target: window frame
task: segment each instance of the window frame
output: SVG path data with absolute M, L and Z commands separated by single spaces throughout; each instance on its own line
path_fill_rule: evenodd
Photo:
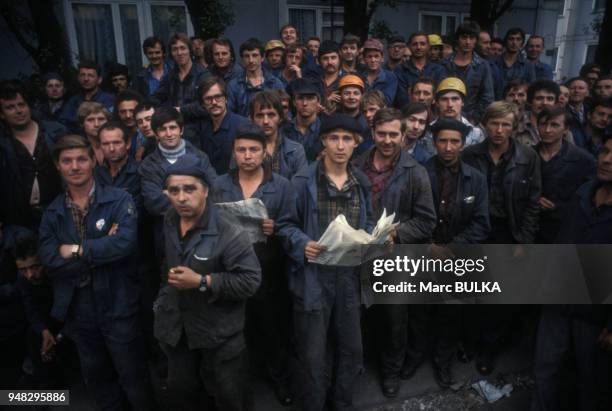
M 418 31 L 423 31 L 423 18 L 426 16 L 440 17 L 442 21 L 441 27 L 441 31 L 440 35 L 453 35 L 456 29 L 470 13 L 454 12 L 441 12 L 437 11 L 421 10 L 418 15 Z M 455 17 L 455 25 L 449 33 L 446 26 L 447 22 L 447 17 Z
M 67 34 L 71 60 L 73 64 L 77 64 L 79 53 L 79 47 L 72 4 L 97 5 L 111 6 L 113 30 L 115 41 L 115 49 L 117 60 L 120 64 L 126 64 L 126 58 L 124 46 L 123 30 L 121 26 L 120 6 L 125 5 L 131 5 L 136 7 L 139 24 L 139 44 L 141 45 L 145 38 L 153 35 L 153 28 L 151 8 L 154 6 L 165 6 L 184 7 L 187 26 L 187 36 L 193 36 L 194 31 L 189 12 L 183 1 L 159 0 L 150 1 L 142 0 L 63 0 L 64 20 Z M 141 58 L 141 63 L 144 67 L 147 58 L 141 48 L 140 52 Z
M 330 7 L 326 6 L 305 5 L 295 4 L 287 4 L 287 16 L 289 21 L 290 10 L 304 10 L 315 11 L 315 35 L 323 41 L 323 28 L 331 28 L 331 23 L 323 23 L 323 12 L 330 12 Z M 334 28 L 344 28 L 344 6 L 334 6 L 333 10 L 335 14 L 342 14 L 343 18 L 343 23 L 341 26 L 334 23 Z M 308 39 L 304 39 L 305 42 Z

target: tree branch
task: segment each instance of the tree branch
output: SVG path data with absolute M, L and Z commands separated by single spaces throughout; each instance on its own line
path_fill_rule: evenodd
M 502 15 L 512 6 L 513 2 L 513 0 L 505 0 L 501 7 L 498 11 L 494 11 L 492 14 L 492 21 L 495 21 Z
M 10 30 L 14 35 L 19 43 L 30 55 L 34 56 L 38 53 L 38 49 L 26 41 L 21 32 L 15 23 L 11 18 L 11 11 L 6 7 L 0 8 L 0 13 L 6 22 Z

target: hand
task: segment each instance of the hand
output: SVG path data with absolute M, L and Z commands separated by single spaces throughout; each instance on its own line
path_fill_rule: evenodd
M 108 234 L 106 235 L 111 236 L 112 236 L 116 234 L 118 230 L 119 227 L 117 223 L 114 223 L 109 230 Z
M 605 328 L 604 328 L 600 334 L 597 340 L 597 341 L 602 349 L 612 352 L 612 333 L 610 332 Z
M 41 347 L 41 355 L 43 362 L 50 362 L 53 357 L 53 350 L 56 344 L 56 340 L 52 334 L 47 328 L 42 331 L 42 339 L 43 339 Z
M 59 251 L 61 257 L 65 259 L 72 259 L 72 249 L 74 245 L 72 244 L 64 244 L 60 246 Z M 82 248 L 80 253 L 81 255 L 82 253 Z
M 555 204 L 551 201 L 548 199 L 544 197 L 540 197 L 538 201 L 542 209 L 546 209 L 551 210 L 556 208 Z
M 168 284 L 174 286 L 180 290 L 185 290 L 197 288 L 200 286 L 200 282 L 202 276 L 194 271 L 188 267 L 182 266 L 178 266 L 170 269 L 168 273 Z M 208 277 L 206 282 L 209 283 Z
M 429 252 L 432 257 L 442 259 L 448 259 L 456 257 L 454 253 L 453 253 L 451 249 L 443 245 L 431 244 L 429 247 Z
M 262 229 L 264 234 L 269 236 L 273 235 L 274 229 L 274 220 L 270 219 L 264 219 L 262 222 Z
M 305 247 L 304 252 L 307 259 L 307 260 L 311 261 L 316 259 L 320 253 L 325 251 L 326 247 L 318 245 L 316 242 L 311 240 L 312 241 L 308 241 Z
M 301 70 L 299 66 L 295 65 L 290 65 L 288 69 L 294 73 L 297 78 L 301 78 L 302 77 L 301 72 Z

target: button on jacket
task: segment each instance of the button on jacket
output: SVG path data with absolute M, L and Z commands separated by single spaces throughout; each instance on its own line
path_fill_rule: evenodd
M 512 235 L 516 243 L 533 243 L 538 229 L 540 207 L 538 202 L 541 194 L 541 176 L 539 156 L 534 150 L 519 143 L 514 143 L 510 145 L 512 151 L 504 172 L 503 185 L 505 206 Z M 462 152 L 462 160 L 484 174 L 488 175 L 489 162 L 488 143 L 486 139 L 481 143 L 467 147 Z
M 481 172 L 461 161 L 459 168 L 459 173 L 455 201 L 449 223 L 452 238 L 450 243 L 480 243 L 487 239 L 490 229 L 488 203 L 488 190 L 486 178 Z M 440 190 L 436 164 L 437 160 L 434 156 L 425 165 L 430 178 L 436 212 L 440 203 Z
M 164 218 L 164 241 L 166 262 L 165 273 L 172 267 L 181 265 L 189 267 L 198 274 L 211 276 L 211 288 L 204 293 L 198 289 L 180 290 L 166 283 L 162 288 L 155 303 L 154 333 L 157 339 L 172 346 L 177 346 L 184 329 L 189 349 L 205 348 L 209 349 L 218 347 L 228 340 L 239 341 L 241 346 L 236 348 L 238 353 L 244 346 L 243 336 L 245 303 L 258 289 L 261 279 L 260 267 L 252 245 L 232 218 L 218 209 L 212 202 L 208 201 L 202 219 L 191 231 L 184 244 L 181 243 L 177 227 L 180 218 L 174 209 L 170 209 Z
M 143 209 L 143 201 L 141 193 L 141 187 L 140 176 L 138 173 L 138 163 L 133 159 L 128 157 L 126 164 L 122 167 L 117 175 L 113 178 L 107 165 L 99 165 L 95 167 L 94 174 L 97 183 L 101 185 L 114 187 L 128 192 L 132 197 L 139 213 L 142 213 Z
M 428 77 L 433 79 L 434 83 L 434 89 L 441 80 L 447 76 L 446 69 L 440 64 L 432 62 L 427 62 L 422 70 L 418 70 L 412 61 L 408 60 L 397 67 L 394 72 L 398 80 L 398 90 L 397 92 L 394 106 L 398 107 L 402 107 L 409 102 L 409 95 L 410 89 L 420 77 Z
M 101 313 L 109 320 L 129 317 L 137 312 L 139 301 L 139 281 L 134 258 L 137 247 L 137 231 L 138 217 L 135 205 L 130 195 L 123 190 L 97 185 L 94 194 L 95 198 L 89 209 L 86 219 L 86 234 L 82 244 L 83 256 L 77 259 L 65 259 L 60 256 L 58 250 L 62 244 L 81 244 L 80 237 L 70 212 L 66 207 L 66 194 L 59 195 L 46 210 L 43 216 L 39 232 L 40 244 L 39 255 L 53 284 L 54 300 L 51 315 L 58 320 L 64 320 L 82 273 L 90 270 L 92 282 L 92 289 Z M 118 226 L 117 233 L 109 237 L 108 233 L 114 223 Z
M 227 84 L 228 106 L 228 110 L 245 117 L 249 116 L 249 104 L 253 95 L 258 92 L 268 90 L 283 90 L 286 88 L 279 79 L 264 69 L 263 74 L 264 79 L 263 83 L 255 87 L 251 85 L 246 76 L 246 73 L 244 76 L 235 78 Z

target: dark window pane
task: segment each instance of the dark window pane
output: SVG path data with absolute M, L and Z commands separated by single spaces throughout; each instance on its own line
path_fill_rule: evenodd
M 452 16 L 447 16 L 446 19 L 446 32 L 443 34 L 449 35 L 454 34 L 455 30 L 456 22 L 456 17 Z
M 142 67 L 142 62 L 141 47 L 137 7 L 134 5 L 120 5 L 121 26 L 122 30 L 125 59 L 132 78 L 139 72 Z
M 116 61 L 116 48 L 111 7 L 107 5 L 80 4 L 76 3 L 72 5 L 80 60 L 89 59 L 96 61 L 103 68 L 107 63 Z
M 426 15 L 422 15 L 422 31 L 431 34 L 441 34 L 442 28 L 442 16 Z
M 300 41 L 304 42 L 310 37 L 317 35 L 316 26 L 316 14 L 315 10 L 299 9 L 289 9 L 289 20 L 290 24 L 294 26 L 298 31 L 300 37 Z

